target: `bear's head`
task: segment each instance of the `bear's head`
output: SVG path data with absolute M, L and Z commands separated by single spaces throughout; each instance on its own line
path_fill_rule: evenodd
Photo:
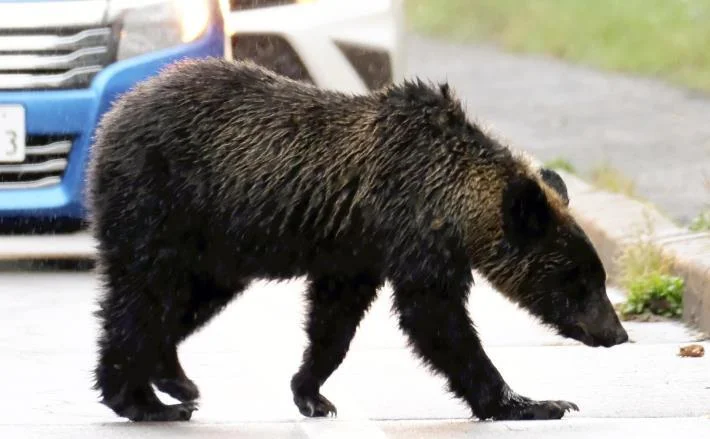
M 603 346 L 608 347 L 628 341 L 628 336 L 621 324 L 606 293 L 606 273 L 598 254 L 586 234 L 568 211 L 569 200 L 566 186 L 559 174 L 549 169 L 542 168 L 532 172 L 519 172 L 507 181 L 502 194 L 502 236 L 498 250 L 503 257 L 499 260 L 509 263 L 506 276 L 501 289 L 509 297 L 558 331 L 561 335 L 578 340 L 589 346 Z

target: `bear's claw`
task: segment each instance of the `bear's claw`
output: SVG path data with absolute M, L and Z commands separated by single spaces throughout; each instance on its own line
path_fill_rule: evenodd
M 535 401 L 528 398 L 520 397 L 512 400 L 506 406 L 502 407 L 500 412 L 491 418 L 495 420 L 542 420 L 561 419 L 565 413 L 573 410 L 579 412 L 579 407 L 574 403 L 561 400 Z
M 182 402 L 189 402 L 194 401 L 199 398 L 199 391 L 196 385 L 190 379 L 159 379 L 154 381 L 154 383 L 159 390 L 168 394 L 172 397 Z
M 307 417 L 316 417 L 337 416 L 337 409 L 330 401 L 320 394 L 317 394 L 313 396 L 298 396 L 294 397 L 294 401 L 301 414 Z

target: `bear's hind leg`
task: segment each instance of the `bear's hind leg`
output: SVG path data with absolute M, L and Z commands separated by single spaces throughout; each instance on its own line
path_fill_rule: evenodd
M 145 268 L 145 262 L 108 261 L 105 257 L 100 266 L 107 291 L 100 301 L 100 308 L 97 314 L 102 328 L 99 340 L 99 357 L 95 372 L 96 383 L 95 388 L 100 391 L 103 403 L 120 416 L 136 421 L 170 421 L 189 420 L 196 407 L 193 403 L 166 405 L 159 400 L 151 386 L 151 380 L 164 352 L 169 352 L 169 348 L 175 346 L 179 332 L 177 309 L 187 299 L 189 292 L 186 273 L 173 270 L 174 264 L 159 260 L 150 262 L 151 268 Z
M 168 394 L 174 398 L 183 402 L 193 401 L 199 398 L 199 389 L 186 375 L 178 358 L 177 345 L 203 326 L 225 308 L 232 299 L 246 288 L 246 282 L 238 282 L 228 287 L 220 286 L 206 278 L 193 277 L 191 282 L 192 288 L 191 297 L 185 310 L 181 311 L 181 317 L 178 323 L 176 339 L 176 343 L 167 347 L 160 359 L 153 376 L 153 383 L 159 390 Z
M 173 346 L 167 348 L 161 357 L 155 370 L 152 379 L 153 384 L 161 391 L 182 402 L 196 401 L 199 397 L 199 390 L 195 383 L 187 377 L 180 363 L 177 352 L 177 346 Z
M 304 353 L 302 365 L 291 381 L 291 387 L 295 403 L 302 415 L 310 417 L 320 417 L 338 414 L 335 406 L 320 394 L 319 390 L 322 385 L 344 359 L 359 324 L 376 295 L 377 289 L 381 283 L 377 276 L 362 275 L 360 276 L 324 276 L 313 279 L 308 290 L 309 312 L 306 329 L 309 341 L 309 345 Z
M 165 349 L 160 343 L 165 337 L 158 319 L 150 314 L 150 305 L 141 300 L 117 300 L 110 298 L 104 301 L 102 313 L 104 331 L 99 342 L 99 358 L 95 373 L 96 381 L 95 388 L 101 392 L 102 402 L 120 416 L 125 417 L 133 421 L 168 421 L 189 420 L 196 407 L 192 402 L 166 406 L 158 399 L 150 384 L 152 374 L 159 359 L 159 353 Z

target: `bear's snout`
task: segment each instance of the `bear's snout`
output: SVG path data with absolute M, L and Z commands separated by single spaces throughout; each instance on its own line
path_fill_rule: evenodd
M 611 304 L 612 303 L 603 303 L 603 312 L 594 312 L 585 314 L 578 320 L 577 325 L 583 335 L 578 340 L 589 346 L 596 347 L 600 346 L 609 347 L 625 343 L 629 340 L 628 334 L 619 319 Z
M 600 346 L 607 347 L 611 347 L 617 345 L 622 344 L 628 341 L 628 335 L 625 329 L 619 324 L 618 327 L 612 330 L 608 330 L 604 332 L 603 336 L 597 338 Z
M 576 313 L 572 319 L 560 327 L 560 331 L 562 335 L 579 341 L 588 346 L 593 347 L 610 347 L 628 342 L 629 338 L 627 333 L 606 294 L 593 296 L 588 300 L 583 312 Z

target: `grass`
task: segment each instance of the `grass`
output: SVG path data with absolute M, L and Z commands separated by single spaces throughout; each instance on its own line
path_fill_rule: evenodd
M 512 51 L 545 54 L 603 69 L 654 76 L 694 89 L 710 91 L 710 0 L 405 0 L 409 24 L 415 31 L 461 42 L 492 41 Z
M 695 218 L 694 218 L 689 226 L 689 230 L 696 232 L 701 232 L 710 231 L 710 207 L 700 212 L 700 214 Z
M 690 230 L 696 232 L 701 232 L 710 231 L 710 205 L 703 209 L 696 218 L 694 218 L 689 227 Z M 710 196 L 710 176 L 705 177 L 705 186 Z
M 572 163 L 565 159 L 560 157 L 548 161 L 543 164 L 547 168 L 555 170 L 559 170 L 567 172 L 570 174 L 576 174 L 576 170 Z
M 623 249 L 617 261 L 620 273 L 618 284 L 628 292 L 628 299 L 619 309 L 622 319 L 629 320 L 652 320 L 654 315 L 678 319 L 682 314 L 682 300 L 684 288 L 684 279 L 671 274 L 672 261 L 652 242 L 653 230 L 649 222 L 643 228 L 637 231 L 635 239 Z
M 634 182 L 608 163 L 605 163 L 598 166 L 591 171 L 591 182 L 599 188 L 607 191 L 621 194 L 629 197 L 638 199 Z
M 676 318 L 681 317 L 683 308 L 682 301 L 684 286 L 684 281 L 680 277 L 656 273 L 652 273 L 638 279 L 630 285 L 628 298 L 622 309 L 622 314 L 628 318 L 632 316 L 641 316 L 647 313 L 672 318 Z

